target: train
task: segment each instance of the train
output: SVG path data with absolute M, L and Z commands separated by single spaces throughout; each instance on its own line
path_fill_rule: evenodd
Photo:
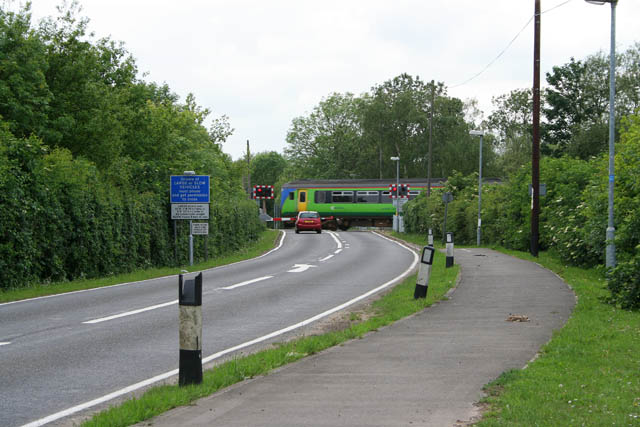
M 300 211 L 317 211 L 323 218 L 323 228 L 346 230 L 352 226 L 371 227 L 391 227 L 396 210 L 390 190 L 390 185 L 395 185 L 397 180 L 389 179 L 352 179 L 348 180 L 302 180 L 289 182 L 283 185 L 281 191 L 280 210 L 285 226 L 289 227 L 293 226 L 295 218 Z M 426 179 L 400 179 L 399 184 L 409 185 L 408 200 L 413 199 L 426 190 L 428 184 Z M 441 178 L 432 178 L 431 183 L 431 188 L 441 188 L 447 180 Z

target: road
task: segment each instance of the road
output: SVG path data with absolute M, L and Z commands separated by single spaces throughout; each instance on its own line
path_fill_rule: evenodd
M 86 408 L 92 408 L 114 397 L 174 375 L 178 364 L 178 332 L 177 275 L 105 288 L 0 305 L 0 426 L 38 425 L 58 420 Z M 203 361 L 209 361 L 257 343 L 281 340 L 282 335 L 330 313 L 376 289 L 390 284 L 415 266 L 417 258 L 409 249 L 379 235 L 369 232 L 296 234 L 287 231 L 280 247 L 265 256 L 203 272 Z

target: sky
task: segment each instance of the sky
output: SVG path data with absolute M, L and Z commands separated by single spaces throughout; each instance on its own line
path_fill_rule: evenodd
M 293 0 L 252 1 L 246 0 L 79 0 L 83 16 L 90 19 L 89 28 L 98 38 L 107 37 L 122 42 L 135 59 L 144 80 L 167 84 L 184 101 L 188 93 L 193 93 L 198 104 L 212 111 L 211 118 L 227 115 L 234 132 L 223 145 L 223 150 L 237 160 L 246 153 L 246 140 L 250 141 L 251 153 L 271 151 L 284 152 L 287 132 L 294 118 L 308 115 L 323 99 L 335 92 L 359 95 L 403 73 L 418 76 L 424 81 L 438 80 L 448 86 L 448 94 L 463 100 L 476 100 L 485 117 L 492 111 L 492 98 L 514 90 L 531 87 L 533 79 L 533 20 L 524 28 L 534 13 L 534 0 L 392 0 L 331 0 L 315 1 Z M 610 48 L 611 8 L 609 4 L 598 6 L 579 0 L 541 0 L 541 82 L 545 84 L 545 72 L 568 62 L 571 57 L 581 59 L 601 51 L 608 54 Z M 640 0 L 619 0 L 616 10 L 616 49 L 620 52 L 640 41 Z M 33 21 L 56 14 L 57 0 L 32 0 Z

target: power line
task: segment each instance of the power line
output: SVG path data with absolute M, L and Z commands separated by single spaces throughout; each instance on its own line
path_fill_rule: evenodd
M 482 74 L 489 68 L 503 55 L 534 19 L 535 15 L 532 15 L 529 19 L 519 32 L 518 32 L 503 50 L 491 61 L 480 71 L 468 79 L 463 82 L 449 87 L 454 88 L 462 86 L 477 78 Z M 540 13 L 543 14 L 549 12 L 567 4 L 573 0 L 567 0 L 555 6 Z

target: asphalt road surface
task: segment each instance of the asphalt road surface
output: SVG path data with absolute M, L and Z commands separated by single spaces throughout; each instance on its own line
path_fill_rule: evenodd
M 176 374 L 178 363 L 178 276 L 169 277 L 0 305 L 0 426 L 40 425 L 59 420 L 133 390 Z M 410 271 L 418 260 L 413 251 L 372 232 L 332 232 L 295 234 L 288 230 L 280 248 L 260 258 L 203 271 L 203 361 L 209 361 L 257 343 L 281 340 L 283 335 L 393 282 Z

